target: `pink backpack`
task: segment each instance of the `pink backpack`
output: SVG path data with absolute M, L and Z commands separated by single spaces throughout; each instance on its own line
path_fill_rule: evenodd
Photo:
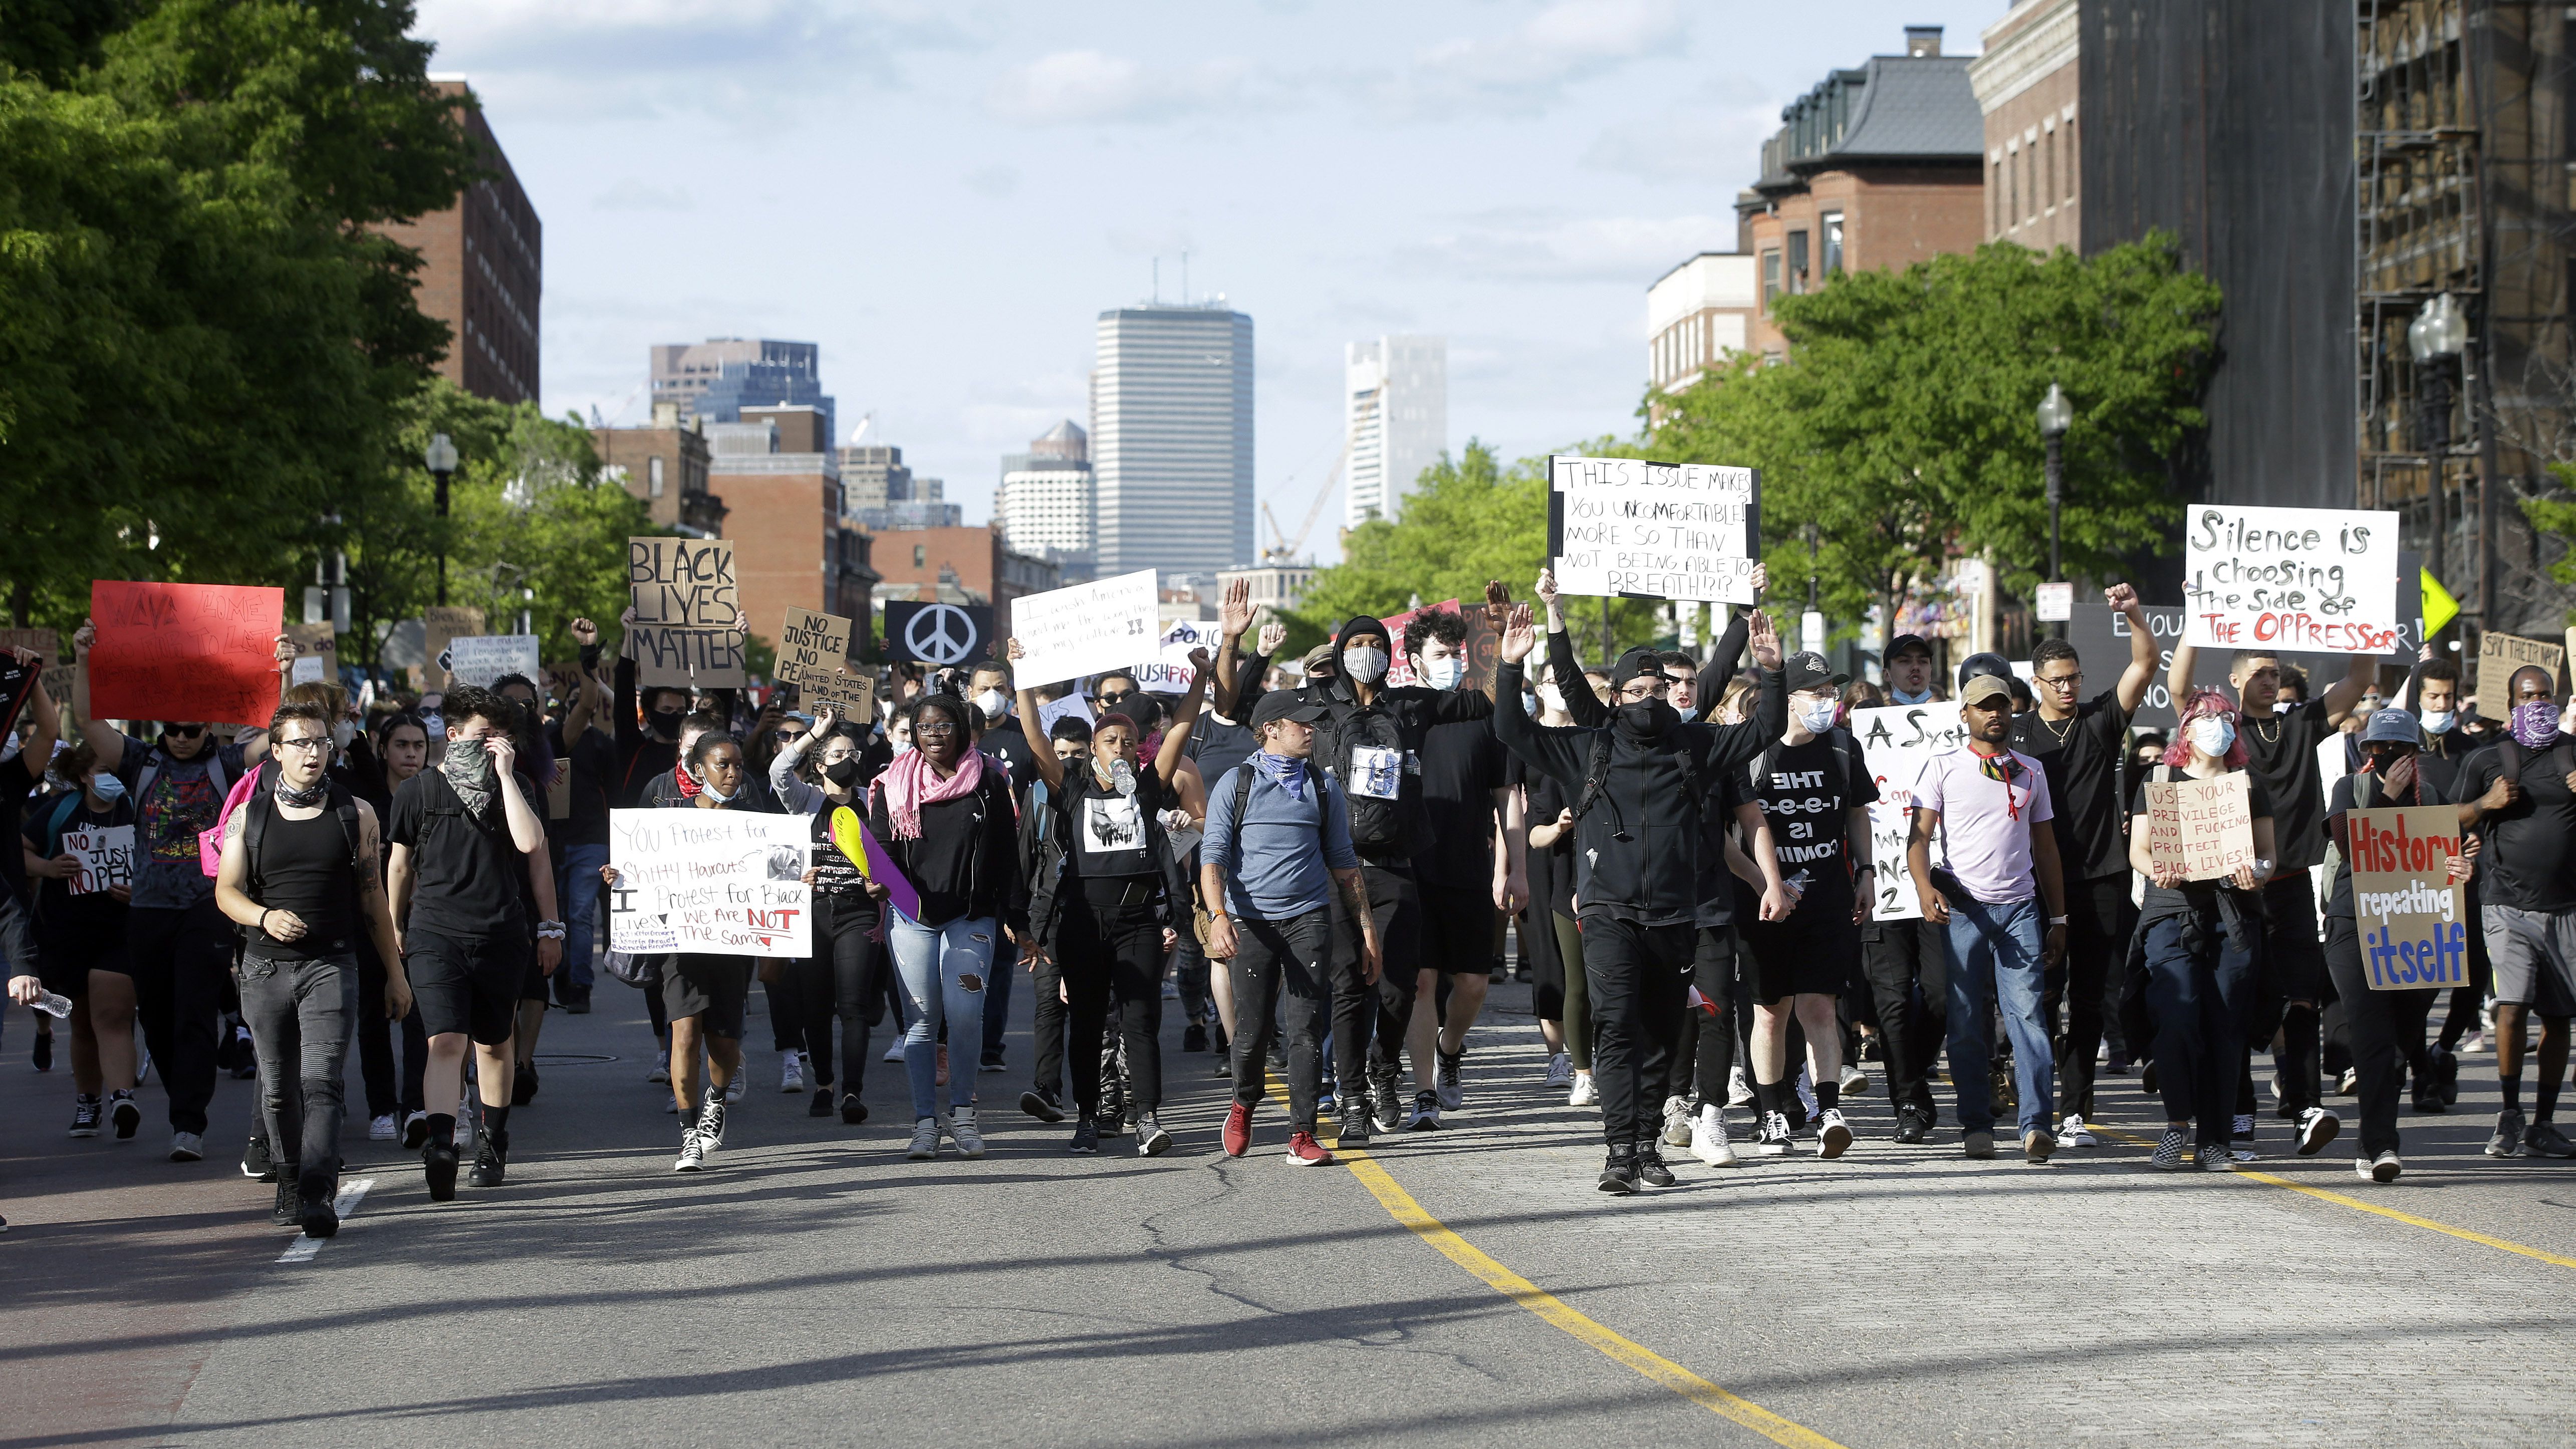
M 215 826 L 201 833 L 199 838 L 201 869 L 210 880 L 218 875 L 221 850 L 225 829 L 234 812 L 250 799 L 270 762 L 264 759 L 246 771 L 233 785 L 227 795 Z

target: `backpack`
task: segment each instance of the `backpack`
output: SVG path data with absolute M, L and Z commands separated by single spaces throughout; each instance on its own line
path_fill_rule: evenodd
M 1253 780 L 1259 768 L 1248 758 L 1233 771 L 1237 779 L 1233 813 L 1228 841 L 1230 847 L 1238 847 Z M 1311 760 L 1303 762 L 1305 784 L 1319 802 L 1317 828 L 1319 850 L 1323 848 L 1326 838 L 1320 805 L 1322 798 L 1322 780 Z
M 1334 739 L 1333 771 L 1342 783 L 1349 816 L 1352 844 L 1358 848 L 1379 848 L 1406 844 L 1403 797 L 1406 777 L 1412 773 L 1413 762 L 1393 716 L 1380 706 L 1357 707 L 1340 718 Z M 1354 766 L 1355 750 L 1363 747 L 1392 751 L 1398 757 L 1396 798 L 1379 798 L 1359 793 Z
M 2507 733 L 2497 740 L 2501 776 L 2518 784 L 2527 755 L 2523 747 Z M 2541 757 L 2556 767 L 2556 774 L 2561 777 L 2576 769 L 2576 745 L 2562 737 Z
M 264 903 L 264 879 L 260 870 L 260 857 L 267 825 L 276 815 L 275 795 L 263 791 L 245 804 L 244 827 L 242 842 L 245 856 L 245 888 L 252 901 Z M 338 819 L 346 841 L 354 880 L 362 881 L 368 868 L 361 855 L 361 835 L 355 799 L 338 780 L 329 781 L 325 807 Z M 246 946 L 257 938 L 257 926 L 237 926 Z

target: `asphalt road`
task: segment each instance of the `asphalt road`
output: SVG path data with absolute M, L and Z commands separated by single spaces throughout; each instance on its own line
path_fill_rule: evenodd
M 1252 1157 L 1228 1161 L 1215 1142 L 1225 1094 L 1208 1057 L 1166 1053 L 1176 1148 L 1162 1159 L 1066 1156 L 1065 1132 L 1018 1116 L 1028 993 L 1017 993 L 1011 1074 L 985 1078 L 990 1157 L 910 1164 L 900 1068 L 867 1063 L 868 1125 L 848 1129 L 780 1093 L 764 1018 L 753 1019 L 755 1088 L 703 1176 L 670 1173 L 677 1132 L 652 1086 L 640 997 L 604 979 L 595 1015 L 549 1018 L 540 1098 L 515 1114 L 512 1182 L 433 1206 L 416 1164 L 351 1127 L 347 1179 L 373 1182 L 340 1236 L 298 1263 L 234 1164 L 252 1084 L 222 1083 L 208 1163 L 170 1165 L 156 1091 L 137 1142 L 67 1141 L 69 1074 L 28 1071 L 26 1014 L 10 1013 L 0 1055 L 0 1449 L 102 1444 L 614 1445 L 688 1442 L 1489 1446 L 1578 1442 L 1850 1445 L 2567 1444 L 2576 1276 L 2576 1164 L 2478 1157 L 2493 1099 L 2491 1057 L 2470 1058 L 2459 1112 L 2405 1120 L 2409 1173 L 2391 1189 L 2353 1179 L 2349 1133 L 2316 1159 L 2287 1158 L 2287 1124 L 2263 1120 L 2263 1179 L 2152 1173 L 2142 1141 L 2062 1153 L 2052 1165 L 1962 1161 L 1951 1129 L 1923 1148 L 1897 1147 L 1878 1091 L 1856 1101 L 1861 1142 L 1839 1163 L 1805 1156 L 1718 1173 L 1677 1154 L 1678 1187 L 1624 1202 L 1595 1193 L 1594 1115 L 1541 1090 L 1542 1053 L 1522 987 L 1499 987 L 1468 1059 L 1468 1106 L 1445 1131 L 1385 1140 L 1355 1167 L 1289 1167 L 1282 1109 L 1263 1109 Z M 2132 1077 L 2105 1080 L 2110 1126 L 2144 1134 L 2152 1116 Z

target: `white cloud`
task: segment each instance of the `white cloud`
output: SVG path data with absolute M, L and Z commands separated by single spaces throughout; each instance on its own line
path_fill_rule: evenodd
M 1149 66 L 1133 59 L 1089 49 L 1058 51 L 1007 72 L 987 93 L 986 107 L 1000 119 L 1035 126 L 1116 122 L 1151 122 L 1189 114 L 1258 106 L 1276 98 L 1277 90 L 1240 59 L 1219 58 L 1181 66 Z
M 1533 115 L 1558 101 L 1572 83 L 1605 74 L 1631 62 L 1676 54 L 1686 38 L 1686 21 L 1678 0 L 1560 0 L 1504 35 L 1446 41 L 1423 53 L 1413 69 L 1389 86 L 1381 98 L 1403 112 L 1433 117 L 1460 110 Z
M 592 204 L 595 209 L 667 212 L 688 212 L 696 210 L 694 199 L 684 187 L 658 187 L 637 178 L 622 178 L 594 197 Z
M 964 177 L 968 187 L 979 194 L 996 199 L 1009 197 L 1017 191 L 1021 180 L 1021 173 L 1013 166 L 998 163 L 979 168 Z
M 1596 216 L 1506 212 L 1468 218 L 1454 229 L 1427 233 L 1396 247 L 1395 258 L 1411 271 L 1467 278 L 1580 283 L 1633 283 L 1640 292 L 1674 263 L 1700 251 L 1730 249 L 1737 230 L 1732 216 L 1691 215 L 1671 217 Z

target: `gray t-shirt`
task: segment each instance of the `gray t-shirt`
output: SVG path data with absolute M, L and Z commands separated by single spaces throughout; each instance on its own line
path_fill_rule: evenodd
M 136 802 L 140 866 L 132 892 L 133 907 L 184 909 L 212 895 L 214 881 L 203 872 L 198 836 L 218 823 L 224 798 L 245 769 L 241 746 L 222 742 L 186 761 L 172 759 L 155 744 L 127 737 L 116 772 Z M 152 777 L 147 787 L 141 780 L 148 768 Z

